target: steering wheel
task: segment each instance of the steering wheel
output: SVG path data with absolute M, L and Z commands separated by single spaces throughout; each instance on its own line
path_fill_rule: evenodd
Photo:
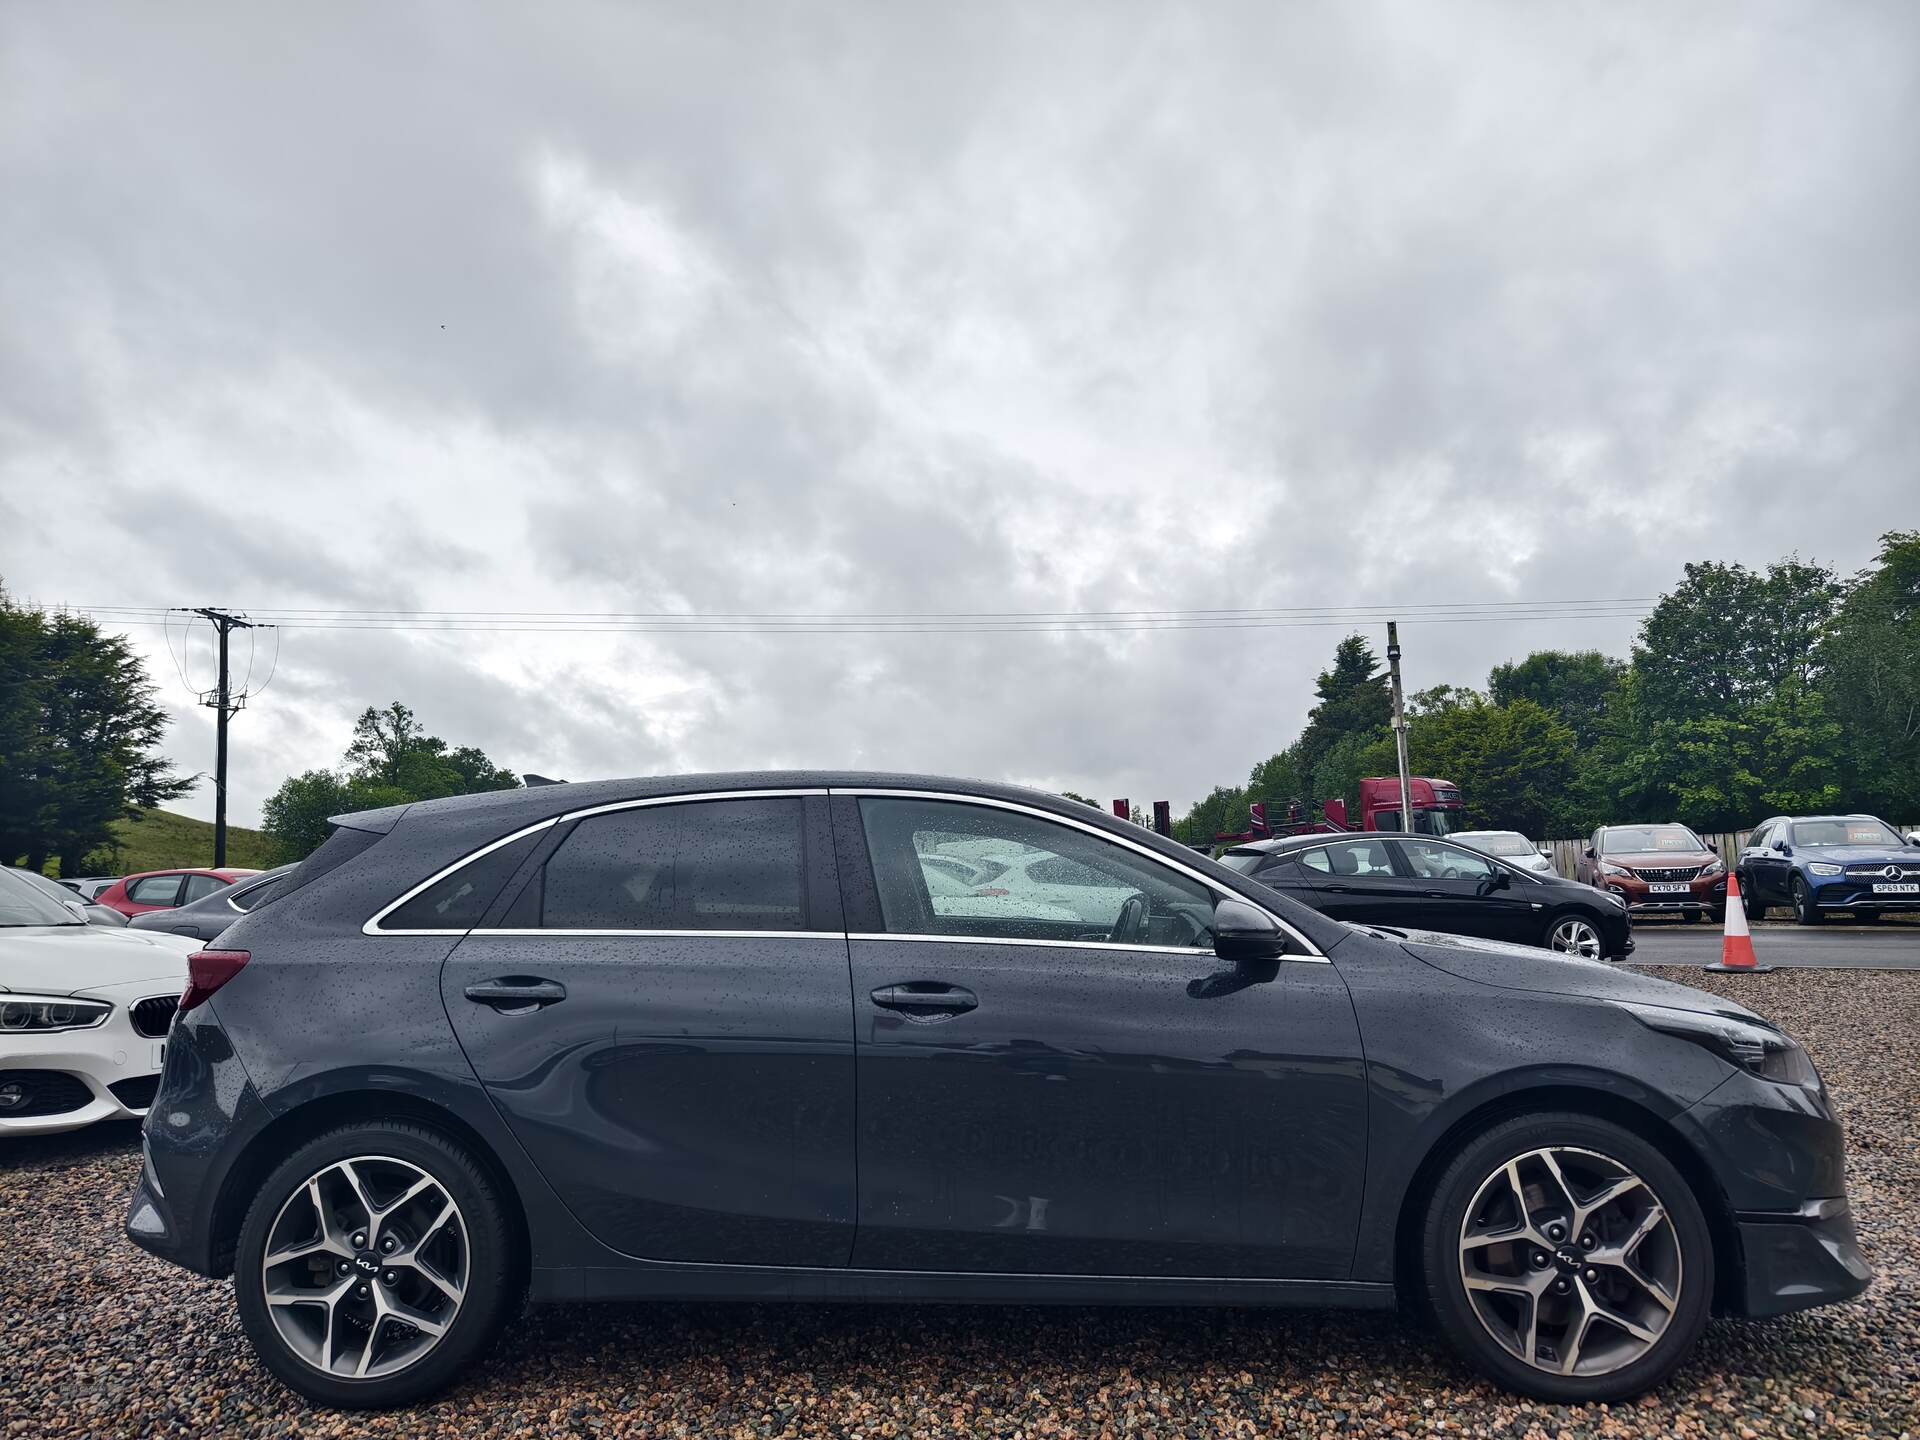
M 1147 944 L 1150 913 L 1148 897 L 1142 893 L 1137 892 L 1128 896 L 1121 906 L 1108 938 L 1110 944 Z

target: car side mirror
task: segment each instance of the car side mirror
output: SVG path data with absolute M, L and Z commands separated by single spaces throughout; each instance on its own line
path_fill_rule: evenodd
M 1593 860 L 1597 858 L 1595 849 L 1590 846 L 1584 848 L 1583 853 L 1584 857 L 1588 860 Z
M 1782 855 L 1790 855 L 1791 851 L 1790 847 L 1785 839 L 1775 839 L 1771 844 L 1770 848 Z
M 76 899 L 61 902 L 83 922 L 89 919 L 88 909 L 84 901 Z
M 1215 954 L 1238 965 L 1277 960 L 1285 954 L 1287 949 L 1285 933 L 1271 916 L 1247 902 L 1232 898 L 1221 898 L 1215 904 L 1212 929 Z
M 1511 878 L 1506 871 L 1495 871 L 1490 878 L 1488 885 L 1490 891 L 1504 890 L 1510 888 Z
M 1920 847 L 1920 831 L 1910 832 L 1905 838 L 1907 844 L 1911 846 Z

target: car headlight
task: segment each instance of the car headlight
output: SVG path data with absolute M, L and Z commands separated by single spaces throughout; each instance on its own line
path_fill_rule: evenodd
M 1826 877 L 1837 876 L 1843 874 L 1844 866 L 1835 863 L 1814 861 L 1809 863 L 1807 868 L 1811 874 Z
M 1624 909 L 1628 908 L 1628 903 L 1624 896 L 1614 891 L 1608 890 L 1602 890 L 1598 893 L 1606 901 L 1610 902 L 1619 908 Z
M 1631 878 L 1634 873 L 1626 867 L 1602 861 L 1601 870 L 1603 875 Z
M 1818 1089 L 1821 1080 L 1809 1056 L 1797 1041 L 1769 1025 L 1725 1015 L 1615 1001 L 1649 1028 L 1699 1044 L 1730 1064 L 1756 1076 L 1787 1085 Z
M 0 1032 L 10 1033 L 27 1032 L 41 1033 L 94 1027 L 103 1022 L 111 1010 L 111 1006 L 103 1002 L 55 997 L 8 994 L 0 997 Z
M 1723 861 L 1716 857 L 1705 866 L 1700 873 L 1701 878 L 1717 876 L 1725 873 L 1726 867 Z

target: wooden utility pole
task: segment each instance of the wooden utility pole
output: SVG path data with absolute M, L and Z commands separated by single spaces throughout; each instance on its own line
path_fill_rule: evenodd
M 194 612 L 208 619 L 216 627 L 218 651 L 218 677 L 216 689 L 201 696 L 201 704 L 216 711 L 216 794 L 213 868 L 224 868 L 226 863 L 227 815 L 228 726 L 231 716 L 244 706 L 246 695 L 233 695 L 230 681 L 229 658 L 229 635 L 235 629 L 253 629 L 252 623 L 242 616 L 207 607 L 195 607 Z

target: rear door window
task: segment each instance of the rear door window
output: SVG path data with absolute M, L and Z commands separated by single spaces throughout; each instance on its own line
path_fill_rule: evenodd
M 514 901 L 509 929 L 532 922 L 545 929 L 635 931 L 686 930 L 745 931 L 802 931 L 807 925 L 803 807 L 798 796 L 702 801 L 646 806 L 582 818 L 545 864 L 534 895 Z
M 195 874 L 186 877 L 183 904 L 190 904 L 213 894 L 226 887 L 228 883 L 215 876 Z

